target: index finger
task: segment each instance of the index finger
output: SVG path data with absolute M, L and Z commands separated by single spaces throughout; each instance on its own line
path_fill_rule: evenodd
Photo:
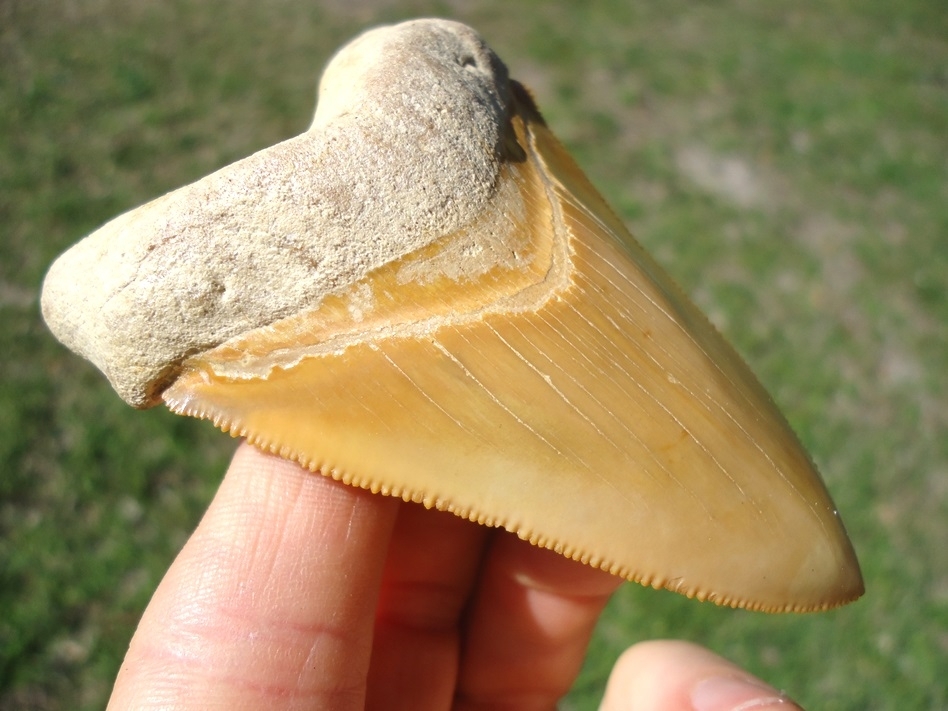
M 374 615 L 385 558 L 399 502 L 317 476 L 288 461 L 272 457 L 245 445 L 239 448 L 206 515 L 158 587 L 133 638 L 110 699 L 110 708 L 242 709 L 318 707 L 340 709 L 362 709 L 371 654 Z

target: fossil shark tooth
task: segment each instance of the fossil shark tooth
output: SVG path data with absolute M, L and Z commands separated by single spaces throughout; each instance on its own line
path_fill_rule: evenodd
M 525 539 L 638 582 L 729 605 L 768 610 L 814 610 L 842 604 L 862 594 L 862 580 L 851 544 L 819 475 L 783 417 L 741 359 L 625 229 L 546 126 L 531 98 L 475 32 L 455 22 L 424 20 L 371 30 L 342 49 L 325 70 L 313 126 L 306 132 L 114 219 L 60 257 L 48 273 L 42 299 L 44 316 L 59 340 L 97 364 L 126 401 L 140 408 L 163 401 L 175 412 L 210 419 L 224 430 L 335 479 L 513 531 Z

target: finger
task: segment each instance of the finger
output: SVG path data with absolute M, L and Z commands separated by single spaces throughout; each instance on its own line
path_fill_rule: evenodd
M 713 711 L 753 710 L 758 711 L 792 711 L 799 708 L 791 700 L 730 662 L 697 645 L 678 641 L 650 641 L 633 646 L 622 655 L 613 670 L 600 711 Z
M 111 708 L 171 708 L 286 709 L 308 707 L 361 710 L 371 650 L 372 623 L 386 551 L 399 502 L 340 484 L 244 445 L 240 448 L 209 510 L 159 586 L 132 641 L 111 699 Z
M 400 508 L 389 550 L 376 619 L 374 648 L 370 669 L 367 709 L 424 711 L 428 709 L 446 709 L 451 707 L 457 674 L 460 619 L 479 568 L 483 546 L 489 530 L 449 513 L 426 509 L 418 505 L 405 505 Z
M 551 551 L 535 547 L 511 535 L 498 533 L 486 558 L 482 576 L 466 626 L 467 637 L 462 656 L 456 709 L 553 709 L 557 701 L 567 692 L 578 673 L 596 622 L 608 599 L 621 582 L 619 578 L 563 557 Z

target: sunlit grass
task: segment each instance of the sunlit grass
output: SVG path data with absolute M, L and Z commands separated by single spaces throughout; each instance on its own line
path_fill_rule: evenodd
M 131 413 L 96 372 L 53 342 L 38 318 L 37 292 L 46 266 L 60 250 L 117 213 L 306 128 L 319 70 L 330 53 L 365 24 L 421 15 L 450 15 L 476 25 L 535 93 L 549 122 L 637 234 L 744 353 L 813 452 L 852 534 L 866 574 L 868 596 L 851 607 L 823 615 L 774 617 L 721 609 L 629 585 L 615 597 L 569 707 L 592 708 L 618 651 L 639 638 L 673 636 L 698 640 L 747 665 L 814 709 L 936 709 L 948 706 L 948 548 L 948 326 L 948 131 L 948 18 L 939 2 L 519 3 L 256 2 L 14 2 L 0 3 L 0 463 L 0 708 L 101 708 L 142 607 L 212 495 L 233 443 L 206 426 L 161 412 Z

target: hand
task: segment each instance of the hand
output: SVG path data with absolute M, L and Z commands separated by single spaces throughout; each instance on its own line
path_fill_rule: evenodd
M 109 709 L 388 709 L 552 709 L 576 678 L 597 617 L 621 580 L 529 544 L 503 531 L 470 524 L 458 517 L 345 486 L 244 445 L 240 447 L 206 515 L 166 575 L 145 612 L 115 684 Z M 628 651 L 614 670 L 603 709 L 630 709 L 649 693 L 657 705 L 634 708 L 690 709 L 686 688 L 711 673 L 733 679 L 749 679 L 745 673 L 695 647 L 676 648 L 674 643 L 652 643 Z M 732 691 L 734 706 L 711 706 L 707 709 L 734 708 L 748 699 Z M 683 661 L 678 668 L 671 662 L 677 652 Z M 757 693 L 774 695 L 758 683 Z

